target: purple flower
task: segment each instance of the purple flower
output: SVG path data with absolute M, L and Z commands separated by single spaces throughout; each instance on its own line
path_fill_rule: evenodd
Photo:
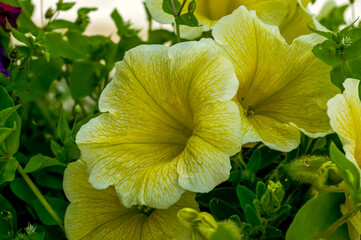
M 15 7 L 4 3 L 0 3 L 0 24 L 1 26 L 6 32 L 10 32 L 10 30 L 7 30 L 6 27 L 6 19 L 13 28 L 17 28 L 17 24 L 16 21 L 21 12 L 21 8 L 19 7 Z
M 6 53 L 4 49 L 0 46 L 0 72 L 2 72 L 3 73 L 5 77 L 9 77 L 9 73 L 6 69 L 10 64 L 10 60 L 6 55 Z

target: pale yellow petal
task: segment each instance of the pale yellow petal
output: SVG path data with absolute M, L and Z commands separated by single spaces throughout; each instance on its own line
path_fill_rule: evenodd
M 162 6 L 163 0 L 146 0 L 145 2 L 148 9 L 153 19 L 160 23 L 166 24 L 169 23 L 173 23 L 174 21 L 174 16 L 171 15 L 164 12 Z
M 128 239 L 143 240 L 167 240 L 171 239 L 178 240 L 186 240 L 190 238 L 191 230 L 182 226 L 178 221 L 177 216 L 177 212 L 184 207 L 192 208 L 199 211 L 198 205 L 195 199 L 195 194 L 188 192 L 184 193 L 178 202 L 168 209 L 164 210 L 154 209 L 149 215 L 140 212 L 139 208 L 135 207 L 130 208 L 126 208 L 122 205 L 117 197 L 115 190 L 111 187 L 104 190 L 96 190 L 87 182 L 88 176 L 85 163 L 80 160 L 69 165 L 64 174 L 64 190 L 71 203 L 67 209 L 65 217 L 65 230 L 69 240 L 88 239 L 130 240 Z
M 126 54 L 123 61 L 117 64 L 115 76 L 102 93 L 99 103 L 99 109 L 103 114 L 91 120 L 81 128 L 77 135 L 76 140 L 90 173 L 89 181 L 96 189 L 104 189 L 110 185 L 114 185 L 118 195 L 123 204 L 128 207 L 137 204 L 142 204 L 156 208 L 167 208 L 178 200 L 184 190 L 178 183 L 178 174 L 179 156 L 185 148 L 189 145 L 188 140 L 197 129 L 204 134 L 204 138 L 213 143 L 223 152 L 211 158 L 219 156 L 223 159 L 225 154 L 233 154 L 240 150 L 240 138 L 229 132 L 239 128 L 240 120 L 237 112 L 233 112 L 231 100 L 235 95 L 238 87 L 238 82 L 231 63 L 215 45 L 213 40 L 203 40 L 199 42 L 190 42 L 178 44 L 170 48 L 162 46 L 141 46 L 133 49 Z M 218 137 L 218 130 L 226 131 L 225 136 L 234 136 L 228 139 Z M 204 130 L 206 125 L 203 121 L 217 121 L 222 119 L 223 122 L 208 124 L 209 129 Z M 224 122 L 223 114 L 226 114 L 230 121 Z
M 255 13 L 241 7 L 232 14 L 222 19 L 217 23 L 212 35 L 233 63 L 240 84 L 237 94 L 237 99 L 244 114 L 251 124 L 258 122 L 250 119 L 262 115 L 262 120 L 269 126 L 267 132 L 261 128 L 250 128 L 247 122 L 242 123 L 244 129 L 252 129 L 257 132 L 245 134 L 244 144 L 259 137 L 267 145 L 282 151 L 288 151 L 296 147 L 299 140 L 299 134 L 295 133 L 296 129 L 294 125 L 310 137 L 324 136 L 331 131 L 326 111 L 326 101 L 338 92 L 337 88 L 331 83 L 329 76 L 330 67 L 323 63 L 314 56 L 310 49 L 321 40 L 313 34 L 300 37 L 293 41 L 291 45 L 287 44 L 276 27 L 264 24 L 256 17 Z M 281 132 L 290 132 L 288 141 L 284 136 L 279 139 L 273 134 Z
M 259 135 L 265 145 L 275 150 L 281 151 L 288 152 L 294 149 L 299 145 L 301 136 L 300 131 L 296 127 L 291 124 L 287 123 L 283 123 L 276 119 L 267 116 L 261 115 L 255 115 L 248 118 L 250 122 Z
M 361 166 L 361 104 L 360 102 L 358 88 L 360 80 L 352 79 L 346 79 L 344 83 L 345 90 L 344 90 L 343 94 L 338 94 L 333 98 L 329 100 L 327 104 L 328 108 L 328 114 L 331 120 L 331 126 L 339 136 L 344 146 L 343 145 L 347 158 L 352 161 L 359 166 Z
M 187 145 L 184 151 L 179 155 L 178 164 L 179 183 L 184 189 L 195 192 L 207 192 L 213 189 L 217 185 L 228 179 L 231 167 L 230 163 L 229 156 L 211 144 L 194 134 L 188 141 Z
M 293 0 L 289 1 L 283 0 L 243 0 L 242 3 L 248 10 L 255 10 L 257 15 L 264 23 L 273 25 L 278 26 L 280 25 L 289 13 L 289 4 L 297 1 Z
M 185 146 L 179 145 L 165 144 L 135 144 L 101 145 L 84 145 L 81 149 L 83 158 L 88 159 L 88 163 L 90 170 L 89 182 L 97 189 L 103 189 L 110 185 L 114 185 L 120 199 L 126 207 L 139 204 L 159 208 L 166 208 L 178 201 L 184 190 L 178 184 L 178 175 L 176 170 L 177 162 L 176 158 L 183 150 Z
M 306 9 L 298 1 L 294 1 L 290 0 L 290 6 L 292 10 L 288 16 L 279 25 L 280 31 L 282 35 L 286 40 L 289 44 L 296 38 L 303 35 L 311 34 L 313 32 L 308 28 L 311 27 L 317 30 L 321 28 L 320 24 L 316 20 L 315 16 Z
M 124 208 L 120 203 L 114 190 L 115 189 L 110 188 L 103 190 L 96 190 L 87 182 L 88 176 L 85 163 L 79 160 L 79 161 L 69 164 L 69 165 L 64 174 L 64 190 L 71 203 L 67 209 L 65 216 L 65 230 L 68 238 L 72 240 L 83 239 L 94 239 L 93 236 L 110 239 L 127 239 L 126 236 L 140 235 L 141 219 L 132 221 L 127 221 L 131 224 L 125 228 L 122 234 L 123 238 L 121 238 L 109 235 L 111 231 L 119 232 L 118 226 L 120 222 L 130 218 L 135 214 L 137 214 L 137 210 L 132 208 L 130 209 Z M 138 214 L 137 218 L 141 218 L 143 215 Z
M 192 134 L 198 136 L 207 142 L 213 145 L 227 154 L 231 156 L 239 152 L 241 149 L 242 144 L 241 139 L 241 135 L 242 133 L 240 125 L 241 121 L 240 117 L 239 110 L 236 103 L 232 101 L 226 102 L 217 102 L 208 104 L 203 107 L 200 111 L 195 113 L 195 120 L 197 127 Z

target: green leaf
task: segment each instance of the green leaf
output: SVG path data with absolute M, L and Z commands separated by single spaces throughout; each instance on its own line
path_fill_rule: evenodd
M 196 17 L 193 13 L 184 13 L 186 14 L 182 14 L 182 15 L 175 18 L 177 24 L 182 25 L 184 25 L 192 27 L 199 27 L 200 25 Z
M 261 224 L 259 215 L 258 214 L 256 210 L 252 205 L 248 204 L 246 204 L 245 207 L 244 212 L 246 216 L 246 222 L 254 226 L 257 226 Z
M 97 86 L 99 82 L 100 78 L 100 73 L 102 69 L 102 65 L 100 63 L 96 62 L 80 61 L 82 62 L 73 62 L 73 70 L 70 74 L 70 88 L 73 99 L 79 99 L 87 96 L 91 94 Z
M 11 158 L 11 159 L 4 163 L 5 162 L 0 162 L 0 185 L 6 182 L 12 182 L 15 177 L 16 171 L 18 164 L 19 164 L 17 160 L 13 158 Z
M 61 34 L 53 32 L 46 34 L 46 39 L 44 45 L 46 49 L 50 54 L 53 57 L 65 57 L 71 59 L 79 59 L 84 57 L 78 50 L 74 48 L 64 39 L 63 38 Z
M 55 166 L 61 166 L 66 167 L 66 164 L 65 164 L 61 162 L 57 159 L 48 157 L 41 154 L 37 154 L 30 159 L 28 163 L 24 169 L 25 172 L 28 173 L 34 172 L 46 167 Z
M 63 147 L 59 144 L 53 140 L 52 139 L 50 145 L 52 153 L 55 155 L 58 160 L 62 162 L 66 162 L 66 154 Z
M 261 153 L 259 149 L 255 150 L 257 151 L 254 151 L 247 165 L 247 169 L 255 174 L 256 174 L 259 169 L 261 165 L 262 160 L 261 157 Z
M 356 203 L 361 202 L 361 193 L 360 189 L 361 183 L 361 172 L 357 164 L 358 163 L 354 163 L 345 157 L 345 156 L 336 146 L 333 142 L 332 142 L 330 146 L 330 154 L 331 158 L 335 163 L 339 169 L 342 177 L 345 181 L 347 188 L 349 191 L 354 202 Z
M 15 178 L 10 184 L 10 188 L 12 191 L 17 197 L 23 201 L 28 203 L 31 204 L 31 203 L 36 197 L 35 195 L 26 182 L 23 178 Z
M 236 192 L 234 188 L 230 188 L 226 187 L 224 188 L 217 188 L 211 191 L 211 192 L 199 194 L 196 198 L 197 202 L 202 205 L 205 206 L 209 207 L 210 201 L 214 198 L 220 199 L 225 201 L 229 203 L 231 205 L 236 208 L 239 208 L 240 206 L 238 198 Z
M 244 212 L 247 204 L 251 206 L 253 206 L 253 202 L 256 198 L 256 196 L 252 191 L 247 188 L 243 186 L 239 185 L 236 189 L 237 195 L 240 202 L 241 208 L 242 208 Z
M 162 29 L 159 29 L 149 32 L 148 41 L 149 44 L 161 44 L 170 41 L 175 42 L 177 41 L 176 36 L 173 32 L 166 30 Z
M 46 26 L 46 30 L 64 29 L 66 28 L 71 29 L 79 29 L 79 26 L 72 22 L 66 20 L 60 19 L 56 19 L 51 22 Z
M 344 203 L 345 201 L 344 193 L 331 193 L 322 194 L 317 197 L 310 200 L 304 205 L 302 207 L 297 213 L 286 234 L 286 240 L 300 240 L 311 239 L 317 235 L 322 233 L 329 227 L 337 220 L 342 216 L 340 209 L 340 205 Z M 345 223 L 334 232 L 328 236 L 327 240 L 335 240 L 339 239 L 346 240 L 350 239 L 348 235 L 347 224 Z
M 64 61 L 59 57 L 51 57 L 48 61 L 45 56 L 37 59 L 32 60 L 31 66 L 33 74 L 31 81 L 30 86 L 26 85 L 26 87 L 22 89 L 18 89 L 15 94 L 20 97 L 24 101 L 34 101 L 39 99 L 43 99 L 48 92 L 51 85 L 54 81 L 61 78 L 62 70 L 62 66 L 64 65 Z
M 263 195 L 266 193 L 267 189 L 266 185 L 262 182 L 258 182 L 256 188 L 256 198 L 259 200 L 261 200 Z
M 14 121 L 14 127 L 12 128 L 0 128 L 0 144 L 2 144 L 16 129 L 16 124 Z M 5 149 L 4 149 L 5 151 L 7 150 Z M 1 149 L 0 152 L 1 154 Z M 3 154 L 5 154 L 4 152 Z
M 32 43 L 29 38 L 25 36 L 26 35 L 22 33 L 18 30 L 12 27 L 11 26 L 7 21 L 6 25 L 7 29 L 10 29 L 12 34 L 14 38 L 20 42 L 21 42 L 28 46 L 28 47 L 32 47 Z
M 130 38 L 134 37 L 138 35 L 139 31 L 135 29 L 130 29 L 131 25 L 129 22 L 125 23 L 123 19 L 116 9 L 112 12 L 111 17 L 116 25 L 116 26 L 118 30 L 118 35 L 121 37 Z
M 3 153 L 7 156 L 11 156 L 14 155 L 17 151 L 19 147 L 20 142 L 21 124 L 21 119 L 16 111 L 15 111 L 8 117 L 4 124 L 6 128 L 11 128 L 15 130 L 16 131 L 12 132 L 8 137 L 7 135 L 4 145 L 6 153 Z M 5 88 L 1 86 L 0 87 L 0 111 L 14 106 L 12 99 L 8 94 Z
M 88 14 L 89 13 L 92 11 L 96 11 L 98 9 L 96 8 L 80 8 L 78 11 L 78 15 L 76 20 L 75 22 L 79 27 L 81 32 L 83 32 L 86 28 L 87 26 L 90 22 Z
M 341 57 L 337 52 L 338 46 L 335 42 L 330 40 L 327 40 L 317 45 L 312 49 L 313 54 L 318 58 L 327 64 L 331 66 L 337 66 L 341 65 Z
M 358 41 L 352 42 L 351 46 L 347 47 L 344 51 L 344 58 L 347 59 L 359 58 L 361 55 L 361 39 L 356 40 Z
M 319 35 L 320 35 L 330 40 L 333 40 L 335 38 L 335 34 L 331 32 L 327 32 L 318 30 L 313 28 L 308 25 L 308 29 L 313 32 L 318 34 Z
M 57 225 L 57 223 L 47 211 L 39 200 L 40 199 L 36 199 L 32 201 L 32 205 L 34 208 L 41 222 L 46 225 Z M 65 212 L 67 207 L 69 203 L 61 199 L 47 196 L 43 196 L 61 219 L 64 219 Z
M 33 177 L 37 185 L 46 188 L 58 190 L 62 190 L 63 188 L 62 173 L 54 173 L 49 171 L 53 168 L 57 168 L 58 167 L 53 167 L 51 168 L 45 168 L 38 171 L 32 173 L 32 177 Z M 65 168 L 61 167 L 62 171 L 64 171 L 64 169 Z M 46 181 L 43 180 L 46 179 Z
M 7 108 L 0 111 L 0 127 L 6 126 L 5 125 L 5 123 L 13 113 L 17 111 L 21 105 L 15 105 L 17 106 Z
M 34 232 L 29 236 L 29 240 L 44 240 L 46 236 L 46 233 L 44 232 Z
M 57 128 L 57 133 L 63 145 L 67 145 L 71 143 L 72 141 L 72 133 L 70 129 L 66 118 L 64 114 L 64 111 L 61 109 L 60 111 L 58 123 Z
M 171 2 L 172 1 L 173 1 L 177 15 L 178 13 L 178 12 L 181 6 L 181 3 L 177 0 L 163 0 L 162 4 L 162 8 L 164 12 L 169 14 L 173 16 L 175 16 L 173 6 Z
M 217 221 L 220 221 L 225 220 L 232 216 L 233 215 L 238 215 L 238 217 L 241 213 L 238 210 L 228 203 L 222 200 L 215 198 L 214 197 L 211 201 L 209 206 L 212 214 Z
M 345 65 L 344 65 L 346 73 L 348 78 L 352 78 L 361 79 L 361 67 L 360 69 L 361 63 L 361 55 L 359 58 L 347 59 L 345 61 Z
M 343 93 L 344 90 L 343 83 L 345 80 L 345 76 L 343 70 L 341 66 L 338 66 L 333 68 L 330 73 L 331 81 L 334 85 L 338 87 Z
M 77 2 L 69 2 L 65 3 L 61 2 L 59 3 L 58 1 L 57 6 L 57 10 L 60 11 L 66 11 L 71 9 L 76 3 Z

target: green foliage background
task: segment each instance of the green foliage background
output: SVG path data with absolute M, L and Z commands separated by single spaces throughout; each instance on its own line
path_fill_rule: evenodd
M 16 239 L 49 240 L 66 239 L 62 226 L 64 215 L 68 202 L 63 193 L 62 178 L 67 164 L 79 158 L 80 152 L 75 142 L 75 136 L 82 125 L 99 114 L 97 105 L 101 92 L 110 80 L 110 73 L 116 61 L 121 61 L 126 51 L 141 44 L 176 44 L 177 36 L 172 31 L 151 29 L 151 17 L 148 11 L 149 29 L 147 42 L 138 37 L 139 30 L 133 28 L 129 22 L 125 22 L 116 10 L 110 15 L 118 29 L 119 42 L 115 42 L 106 36 L 87 36 L 83 33 L 90 22 L 88 14 L 97 8 L 79 8 L 75 22 L 57 18 L 60 11 L 74 11 L 74 2 L 59 2 L 45 13 L 46 25 L 40 28 L 30 20 L 34 10 L 31 0 L 16 1 L 4 0 L 5 3 L 22 7 L 22 13 L 18 20 L 18 30 L 8 26 L 14 38 L 23 44 L 10 45 L 10 34 L 0 28 L 0 43 L 5 49 L 11 61 L 9 79 L 0 74 L 0 239 Z M 244 148 L 242 152 L 232 157 L 232 171 L 229 179 L 211 192 L 196 195 L 202 211 L 210 212 L 218 221 L 232 219 L 241 229 L 243 239 L 308 239 L 324 232 L 336 221 L 341 218 L 340 205 L 345 202 L 345 194 L 328 191 L 333 186 L 337 186 L 344 178 L 356 206 L 360 201 L 360 171 L 351 166 L 340 150 L 343 145 L 334 133 L 324 138 L 313 139 L 303 136 L 300 146 L 290 153 L 277 152 L 259 144 Z M 317 32 L 328 39 L 313 49 L 315 55 L 333 68 L 330 74 L 332 82 L 343 91 L 342 83 L 348 77 L 361 79 L 361 28 L 350 25 L 339 32 L 340 26 L 345 25 L 344 14 L 345 10 L 353 7 L 351 0 L 349 4 L 334 8 L 320 22 L 333 32 Z M 192 6 L 182 15 L 176 17 L 176 23 L 197 27 L 198 22 L 193 13 L 196 6 Z M 328 235 L 327 239 L 349 239 L 347 225 L 343 224 Z M 165 4 L 163 9 L 172 15 L 172 9 Z M 35 232 L 29 231 L 28 224 L 36 226 Z M 54 212 L 50 213 L 44 201 L 50 205 Z M 176 0 L 177 9 L 182 5 Z M 210 37 L 209 32 L 202 37 Z

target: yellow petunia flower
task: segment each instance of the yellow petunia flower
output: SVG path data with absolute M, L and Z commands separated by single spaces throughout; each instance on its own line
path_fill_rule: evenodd
M 331 82 L 329 77 L 330 67 L 316 58 L 311 51 L 312 47 L 323 39 L 314 34 L 306 35 L 295 39 L 290 46 L 281 35 L 277 27 L 262 23 L 256 16 L 254 11 L 249 12 L 245 7 L 241 7 L 229 15 L 217 22 L 213 31 L 214 38 L 223 50 L 225 54 L 233 63 L 239 82 L 239 88 L 235 99 L 238 103 L 241 114 L 243 134 L 243 143 L 247 143 L 261 141 L 272 149 L 288 152 L 297 147 L 300 141 L 301 132 L 313 138 L 324 136 L 332 131 L 327 114 L 327 101 L 339 91 Z
M 352 79 L 346 79 L 344 83 L 344 90 L 343 94 L 338 94 L 334 97 L 328 101 L 328 115 L 331 120 L 331 125 L 333 129 L 338 135 L 343 144 L 344 150 L 348 159 L 361 168 L 361 101 L 360 103 L 358 88 L 360 80 Z
M 79 160 L 68 165 L 64 175 L 64 190 L 66 195 L 70 202 L 65 215 L 65 231 L 69 240 L 88 239 L 129 240 L 135 239 L 140 240 L 167 240 L 171 239 L 178 240 L 189 240 L 191 235 L 191 230 L 183 226 L 177 219 L 177 215 L 178 211 L 185 207 L 198 210 L 198 205 L 195 199 L 195 193 L 185 192 L 177 203 L 169 208 L 164 210 L 148 208 L 144 206 L 134 206 L 130 208 L 126 208 L 121 204 L 113 187 L 102 190 L 96 190 L 89 184 L 88 179 L 89 175 L 86 170 L 86 165 L 83 161 Z
M 104 189 L 110 185 L 114 185 L 120 199 L 126 207 L 138 204 L 158 208 L 167 208 L 177 202 L 185 190 L 196 192 L 207 192 L 228 178 L 231 167 L 229 156 L 240 151 L 241 143 L 240 113 L 236 103 L 231 100 L 235 95 L 239 85 L 231 62 L 221 53 L 212 40 L 208 40 L 178 44 L 170 48 L 162 45 L 140 46 L 127 52 L 123 61 L 117 63 L 115 77 L 103 92 L 99 101 L 99 109 L 103 114 L 91 120 L 81 128 L 76 138 L 82 157 L 87 164 L 90 174 L 89 181 L 97 189 Z
M 292 39 L 300 35 L 311 33 L 306 25 L 315 26 L 314 19 L 302 6 L 306 6 L 309 2 L 309 0 L 303 0 L 300 2 L 296 0 L 213 0 L 196 0 L 197 7 L 194 13 L 198 20 L 201 26 L 199 27 L 190 27 L 182 25 L 181 28 L 181 37 L 187 39 L 193 39 L 199 37 L 203 32 L 212 30 L 218 20 L 225 16 L 230 14 L 240 6 L 245 6 L 247 9 L 256 11 L 258 16 L 263 22 L 277 26 L 280 26 L 282 32 L 287 40 L 292 41 Z M 146 4 L 153 18 L 159 22 L 165 24 L 174 22 L 174 16 L 168 14 L 163 11 L 162 6 L 163 0 L 146 0 Z M 187 12 L 187 7 L 191 0 L 187 0 L 183 13 Z

